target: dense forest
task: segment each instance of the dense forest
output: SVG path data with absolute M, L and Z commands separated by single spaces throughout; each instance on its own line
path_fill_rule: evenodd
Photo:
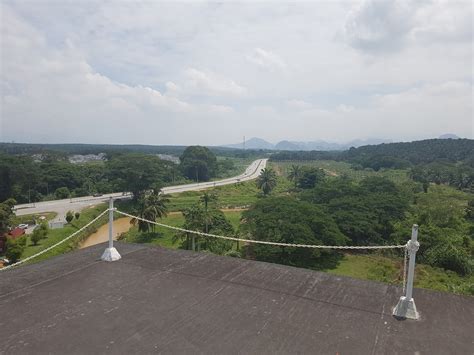
M 350 162 L 354 170 L 361 170 L 366 169 L 377 171 L 384 169 L 409 169 L 412 178 L 417 182 L 426 183 L 447 184 L 460 189 L 472 190 L 474 185 L 474 140 L 464 139 L 431 139 L 406 143 L 394 143 L 360 147 L 341 152 L 321 152 L 317 151 L 281 152 L 273 154 L 270 159 L 275 162 L 288 160 L 297 161 L 320 160 L 332 160 Z
M 156 145 L 120 145 L 98 144 L 39 144 L 17 143 L 0 143 L 0 153 L 15 155 L 53 154 L 58 156 L 65 157 L 75 154 L 83 155 L 104 153 L 108 155 L 112 155 L 128 153 L 157 154 L 167 154 L 179 156 L 184 152 L 187 146 Z M 215 146 L 217 147 L 206 147 L 216 155 L 228 157 L 254 157 L 261 156 L 263 151 L 259 150 L 244 150 Z
M 203 181 L 218 177 L 234 167 L 233 161 L 229 159 L 222 159 L 217 161 L 215 154 L 207 148 L 198 146 L 191 146 L 181 151 L 180 164 L 161 159 L 156 155 L 137 152 L 108 152 L 105 161 L 97 161 L 79 164 L 74 164 L 70 162 L 64 152 L 49 151 L 35 156 L 27 154 L 0 154 L 0 202 L 13 197 L 18 203 L 35 202 L 50 199 L 59 199 L 114 192 L 129 191 L 138 196 L 144 191 L 156 185 L 164 186 L 196 180 Z

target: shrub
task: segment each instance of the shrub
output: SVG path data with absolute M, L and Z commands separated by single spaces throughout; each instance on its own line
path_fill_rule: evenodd
M 7 250 L 6 251 L 6 256 L 10 263 L 16 263 L 20 258 L 22 254 L 24 249 L 24 245 L 22 245 L 18 242 L 21 240 L 16 241 L 12 239 L 7 239 L 6 246 Z
M 70 192 L 68 188 L 66 187 L 63 187 L 56 189 L 55 193 L 54 193 L 56 198 L 59 199 L 65 199 L 69 197 L 70 196 Z
M 68 211 L 65 217 L 65 218 L 67 222 L 67 223 L 71 223 L 71 222 L 74 218 L 73 212 L 72 211 Z

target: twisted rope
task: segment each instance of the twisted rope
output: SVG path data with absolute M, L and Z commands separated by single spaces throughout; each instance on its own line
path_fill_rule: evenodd
M 182 232 L 194 234 L 208 237 L 234 241 L 238 241 L 257 244 L 261 244 L 278 246 L 323 249 L 352 250 L 363 250 L 386 249 L 393 249 L 406 248 L 406 245 L 398 245 L 376 246 L 336 246 L 304 244 L 287 243 L 264 241 L 217 235 L 209 233 L 202 232 L 190 230 L 178 227 L 168 225 L 154 221 L 148 220 L 144 218 L 136 216 L 117 210 L 116 212 L 124 216 L 166 228 Z

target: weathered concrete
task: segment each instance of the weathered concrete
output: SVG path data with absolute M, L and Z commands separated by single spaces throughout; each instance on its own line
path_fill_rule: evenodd
M 402 291 L 398 288 L 379 283 L 363 281 L 295 268 L 212 255 L 117 243 L 122 259 L 112 263 L 100 262 L 100 256 L 106 245 L 102 244 L 39 263 L 0 274 L 0 353 L 151 353 L 259 353 L 366 354 L 472 354 L 474 350 L 474 298 L 416 289 L 414 294 L 421 317 L 419 321 L 398 321 L 390 314 Z

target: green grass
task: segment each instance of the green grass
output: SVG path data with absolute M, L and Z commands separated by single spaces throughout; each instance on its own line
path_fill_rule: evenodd
M 369 255 L 345 254 L 343 258 L 337 267 L 333 269 L 325 271 L 331 274 L 346 276 L 361 279 L 401 285 L 403 278 L 403 257 L 397 258 L 385 257 L 377 254 Z M 414 287 L 429 289 L 467 295 L 474 295 L 474 275 L 467 277 L 462 277 L 451 271 L 431 267 L 427 265 L 416 264 Z
M 180 242 L 173 243 L 173 238 L 176 234 L 176 231 L 163 227 L 156 226 L 155 231 L 156 232 L 140 233 L 137 226 L 133 226 L 128 232 L 124 234 L 121 240 L 132 243 L 145 243 L 153 245 L 157 245 L 169 248 L 176 249 L 180 246 Z M 174 213 L 158 221 L 168 225 L 180 227 L 184 224 L 184 216 L 180 213 Z M 226 217 L 236 230 L 240 223 L 241 211 L 223 211 Z
M 260 193 L 256 185 L 255 180 L 217 187 L 208 190 L 216 194 L 218 198 L 218 204 L 219 208 L 235 208 L 246 207 L 256 202 Z M 168 206 L 169 211 L 180 211 L 198 202 L 204 191 L 189 191 L 170 195 L 170 202 Z M 272 194 L 276 195 L 283 194 L 291 187 L 291 182 L 282 177 L 279 177 L 277 186 Z
M 46 217 L 46 221 L 48 221 L 56 217 L 57 213 L 53 212 L 47 212 L 43 213 L 31 214 L 19 216 L 14 216 L 12 222 L 13 225 L 16 225 L 24 223 L 30 224 L 34 224 L 34 220 L 38 223 L 40 222 L 39 218 L 42 216 Z
M 341 162 L 329 160 L 317 160 L 313 161 L 295 161 L 273 162 L 269 162 L 269 166 L 275 169 L 281 176 L 287 176 L 291 165 L 309 166 L 324 169 L 328 175 L 333 176 L 346 175 L 355 180 L 358 181 L 368 177 L 376 176 L 385 177 L 397 183 L 402 183 L 409 180 L 408 174 L 408 170 L 388 169 L 383 169 L 377 172 L 372 170 L 355 170 L 351 168 L 351 164 L 345 162 Z
M 35 246 L 31 244 L 30 236 L 27 236 L 27 241 L 26 246 L 22 254 L 21 259 L 28 257 L 37 253 L 60 241 L 76 231 L 91 221 L 107 208 L 107 204 L 102 204 L 85 209 L 81 213 L 80 218 L 67 225 L 63 228 L 57 229 L 50 229 L 48 232 L 47 238 L 42 240 Z M 105 216 L 81 233 L 70 240 L 43 254 L 31 261 L 34 262 L 47 259 L 53 256 L 65 253 L 76 248 L 79 241 L 91 234 L 97 229 L 97 227 L 107 222 L 106 216 Z
M 217 195 L 219 208 L 232 208 L 246 206 L 254 203 L 257 199 L 258 190 L 255 185 L 255 182 L 243 182 L 235 184 L 213 188 L 211 191 Z M 170 202 L 168 207 L 170 211 L 178 211 L 189 207 L 198 202 L 200 197 L 203 195 L 204 191 L 191 191 L 178 194 L 172 194 L 170 197 Z

